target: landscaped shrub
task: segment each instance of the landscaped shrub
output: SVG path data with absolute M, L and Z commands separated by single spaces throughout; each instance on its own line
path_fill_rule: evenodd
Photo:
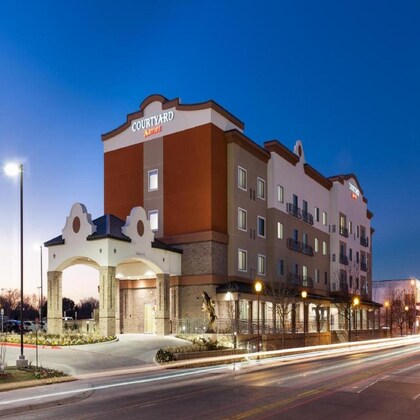
M 170 350 L 164 349 L 159 349 L 156 355 L 156 360 L 158 363 L 162 363 L 174 361 L 175 360 L 175 356 L 174 355 Z

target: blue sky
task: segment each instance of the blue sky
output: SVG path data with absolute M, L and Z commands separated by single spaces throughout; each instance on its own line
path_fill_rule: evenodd
M 0 164 L 15 158 L 25 163 L 25 280 L 28 292 L 35 291 L 39 281 L 39 254 L 32 249 L 33 243 L 43 242 L 60 233 L 73 202 L 83 202 L 94 218 L 103 214 L 103 170 L 101 134 L 121 124 L 128 113 L 135 111 L 146 96 L 157 92 L 169 98 L 180 97 L 185 104 L 213 99 L 245 123 L 245 134 L 260 144 L 275 137 L 291 149 L 298 138 L 303 141 L 307 161 L 326 176 L 351 172 L 356 173 L 374 213 L 374 279 L 419 276 L 420 232 L 417 210 L 420 206 L 418 160 L 420 149 L 420 6 L 419 2 L 363 1 L 207 1 L 150 1 L 61 1 L 3 1 L 0 6 Z M 6 288 L 19 286 L 18 184 L 0 175 L 0 286 Z M 78 274 L 66 282 L 69 292 L 77 287 Z

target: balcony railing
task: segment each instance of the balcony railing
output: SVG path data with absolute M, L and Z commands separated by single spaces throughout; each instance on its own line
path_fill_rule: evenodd
M 348 257 L 346 255 L 340 254 L 340 263 L 342 264 L 347 265 L 349 264 Z
M 311 225 L 315 224 L 314 223 L 312 214 L 309 213 L 309 212 L 302 210 L 302 217 L 303 221 Z
M 313 280 L 311 277 L 307 276 L 303 276 L 298 274 L 292 273 L 288 273 L 287 278 L 287 284 L 291 286 L 313 288 Z
M 314 254 L 313 247 L 307 244 L 302 243 L 302 253 L 306 255 L 313 256 L 314 256 Z
M 344 236 L 344 237 L 348 238 L 348 229 L 346 227 L 342 226 L 341 227 L 340 225 L 339 230 L 340 235 Z
M 302 219 L 302 216 L 301 209 L 293 204 L 294 203 L 287 203 L 287 209 L 288 213 L 299 219 Z
M 360 237 L 360 244 L 365 247 L 368 247 L 369 245 L 369 243 L 368 238 L 364 237 Z
M 367 272 L 367 264 L 365 262 L 361 262 L 360 267 L 361 271 Z
M 298 241 L 291 238 L 288 238 L 287 241 L 287 246 L 288 248 L 297 252 L 302 252 L 302 246 L 301 242 Z

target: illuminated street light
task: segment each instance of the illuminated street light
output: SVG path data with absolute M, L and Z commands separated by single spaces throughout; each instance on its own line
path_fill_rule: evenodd
M 304 348 L 306 345 L 306 336 L 308 327 L 307 306 L 306 301 L 307 295 L 308 295 L 306 290 L 304 290 L 301 292 L 301 296 L 304 301 L 304 323 L 303 327 L 304 335 Z
M 9 163 L 4 167 L 5 175 L 12 177 L 19 175 L 20 179 L 20 290 L 20 348 L 20 354 L 19 358 L 16 363 L 18 367 L 28 367 L 28 360 L 24 357 L 23 334 L 23 299 L 24 301 L 23 292 L 23 283 L 24 278 L 23 269 L 23 164 Z
M 353 304 L 355 313 L 355 339 L 357 342 L 357 307 L 360 303 L 360 301 L 359 297 L 355 296 L 353 300 Z
M 258 347 L 257 352 L 261 351 L 260 350 L 260 322 L 259 317 L 260 319 L 260 313 L 259 308 L 260 306 L 259 302 L 260 298 L 260 293 L 262 289 L 262 283 L 259 281 L 258 280 L 255 284 L 255 289 L 257 293 L 257 349 Z

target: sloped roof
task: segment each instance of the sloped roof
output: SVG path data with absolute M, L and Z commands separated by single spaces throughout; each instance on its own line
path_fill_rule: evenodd
M 92 222 L 96 227 L 96 231 L 85 239 L 89 241 L 107 238 L 115 239 L 126 242 L 131 242 L 131 239 L 122 232 L 122 228 L 126 222 L 111 214 L 106 214 L 92 221 Z M 155 239 L 151 247 L 178 253 L 182 253 L 182 250 L 179 249 L 166 244 L 159 240 Z M 62 236 L 62 234 L 44 243 L 44 246 L 47 247 L 66 244 Z

